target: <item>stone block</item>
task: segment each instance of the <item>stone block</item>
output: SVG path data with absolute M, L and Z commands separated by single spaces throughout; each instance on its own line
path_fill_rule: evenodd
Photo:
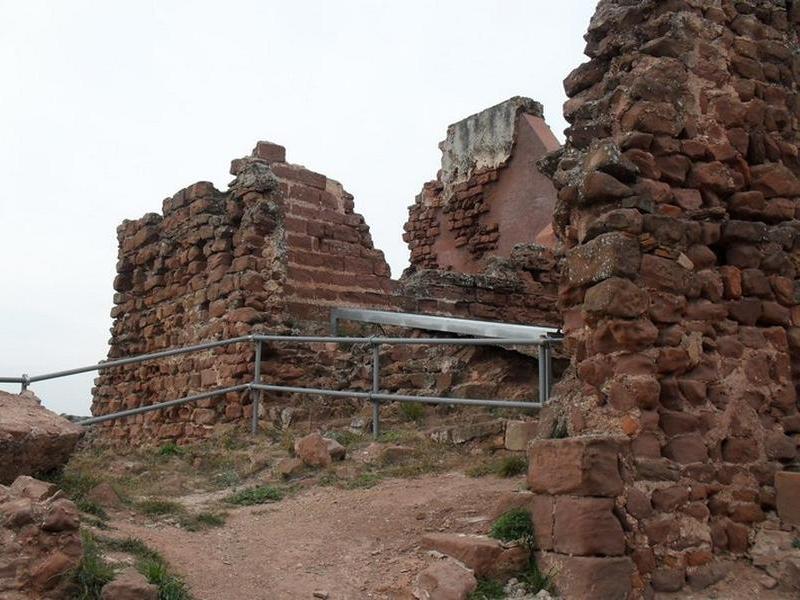
M 555 553 L 543 552 L 537 554 L 537 561 L 542 572 L 551 573 L 561 596 L 565 598 L 579 600 L 627 600 L 632 592 L 632 577 L 635 571 L 633 561 L 628 557 L 576 557 Z
M 529 446 L 529 464 L 528 481 L 530 489 L 535 492 L 553 494 L 570 494 L 613 497 L 622 493 L 623 485 L 619 470 L 618 457 L 620 450 L 620 442 L 612 438 L 602 437 L 588 437 L 553 440 L 537 440 Z
M 800 472 L 779 471 L 775 475 L 775 479 L 776 501 L 778 514 L 782 521 L 795 526 L 800 526 Z
M 558 552 L 573 555 L 589 556 L 593 555 L 610 556 L 618 556 L 625 553 L 625 539 L 621 524 L 613 512 L 614 500 L 610 498 L 584 498 L 558 497 L 555 504 L 554 549 Z
M 420 600 L 464 600 L 477 588 L 477 581 L 472 571 L 468 569 L 453 559 L 438 561 L 419 573 L 412 588 L 414 597 Z
M 534 421 L 519 421 L 515 420 L 506 422 L 505 437 L 505 449 L 512 451 L 522 451 L 526 450 L 529 442 L 535 437 L 538 427 L 538 422 Z
M 523 545 L 507 545 L 499 541 L 485 536 L 445 533 L 430 533 L 423 536 L 421 544 L 423 548 L 440 552 L 458 560 L 474 571 L 476 577 L 497 578 L 508 577 L 523 570 L 528 562 L 529 552 Z

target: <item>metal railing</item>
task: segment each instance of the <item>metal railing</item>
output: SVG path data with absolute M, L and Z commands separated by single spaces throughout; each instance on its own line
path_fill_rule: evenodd
M 31 376 L 24 374 L 20 377 L 0 377 L 0 383 L 19 383 L 23 392 L 33 383 L 93 371 L 98 371 L 242 343 L 252 343 L 254 347 L 254 376 L 251 382 L 189 395 L 176 399 L 81 420 L 79 424 L 87 426 L 173 407 L 208 398 L 234 392 L 250 392 L 252 405 L 251 432 L 257 433 L 260 408 L 263 392 L 295 393 L 337 397 L 359 398 L 372 402 L 372 431 L 376 438 L 380 432 L 380 404 L 389 401 L 527 409 L 540 409 L 547 400 L 552 382 L 550 345 L 561 340 L 547 336 L 546 332 L 538 337 L 428 338 L 393 337 L 289 336 L 254 334 L 118 359 L 78 368 Z M 405 395 L 380 392 L 380 347 L 393 345 L 515 346 L 539 346 L 539 402 L 512 400 L 498 400 Z M 266 384 L 261 382 L 262 351 L 264 343 L 313 343 L 364 344 L 372 347 L 372 384 L 370 391 L 354 390 L 336 390 Z

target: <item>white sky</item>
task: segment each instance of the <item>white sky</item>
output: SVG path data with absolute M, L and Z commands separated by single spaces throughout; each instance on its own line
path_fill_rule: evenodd
M 288 159 L 342 182 L 370 224 L 376 246 L 384 250 L 396 278 L 407 264 L 407 249 L 401 238 L 408 208 L 424 182 L 435 177 L 440 158 L 438 146 L 448 124 L 517 94 L 542 101 L 550 127 L 562 138 L 563 78 L 582 61 L 583 36 L 595 4 L 594 0 L 284 0 L 201 0 L 69 0 L 0 0 L 0 376 L 40 373 L 94 363 L 106 357 L 117 249 L 115 226 L 124 219 L 160 211 L 162 199 L 200 179 L 227 190 L 229 160 L 249 153 L 259 138 L 285 145 Z M 59 412 L 88 415 L 92 374 L 33 385 L 47 407 Z

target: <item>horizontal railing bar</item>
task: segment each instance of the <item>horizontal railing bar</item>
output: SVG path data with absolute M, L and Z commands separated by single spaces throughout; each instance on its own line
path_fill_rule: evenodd
M 77 424 L 87 426 L 96 424 L 115 419 L 127 417 L 172 407 L 207 398 L 228 393 L 245 390 L 250 388 L 252 384 L 240 384 L 240 385 L 217 389 L 172 400 L 156 404 L 139 407 L 105 415 L 103 415 L 79 421 Z
M 224 340 L 210 342 L 146 354 L 136 356 L 127 358 L 104 362 L 89 366 L 28 377 L 30 383 L 88 372 L 143 362 L 188 353 L 195 352 L 232 344 L 251 341 L 253 340 L 253 336 L 243 336 Z
M 479 346 L 500 345 L 513 346 L 536 346 L 561 342 L 559 338 L 544 338 L 539 339 L 519 338 L 402 338 L 380 337 L 299 336 L 261 335 L 250 335 L 199 344 L 104 362 L 88 366 L 31 376 L 26 379 L 15 377 L 1 377 L 0 383 L 32 383 L 89 372 L 96 371 L 211 349 L 232 344 L 255 341 L 285 343 L 321 343 L 399 345 L 446 345 Z
M 339 319 L 377 324 L 401 326 L 407 328 L 432 330 L 483 337 L 512 338 L 524 337 L 528 339 L 536 339 L 549 335 L 556 335 L 560 332 L 557 328 L 490 321 L 485 321 L 452 317 L 357 308 L 333 308 L 331 312 L 332 333 L 336 333 Z
M 561 341 L 560 339 L 500 338 L 404 338 L 382 337 L 337 337 L 315 336 L 290 336 L 254 335 L 253 339 L 257 341 L 270 342 L 326 343 L 351 344 L 406 345 L 462 345 L 469 346 L 492 345 L 528 345 L 537 346 Z
M 418 396 L 343 390 L 332 390 L 264 384 L 251 384 L 251 388 L 267 391 L 290 393 L 297 393 L 314 394 L 337 397 L 353 397 L 371 400 L 398 401 L 403 402 L 418 402 L 432 404 L 453 404 L 507 408 L 539 409 L 543 406 L 538 403 L 532 402 L 505 400 L 494 400 L 438 397 L 432 396 Z

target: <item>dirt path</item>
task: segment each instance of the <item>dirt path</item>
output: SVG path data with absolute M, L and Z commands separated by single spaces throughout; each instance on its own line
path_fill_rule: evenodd
M 493 505 L 499 493 L 516 489 L 522 481 L 485 477 L 476 479 L 454 473 L 407 480 L 387 480 L 370 489 L 349 491 L 331 487 L 316 487 L 275 504 L 238 509 L 232 512 L 223 528 L 194 533 L 167 526 L 156 528 L 127 520 L 115 520 L 111 524 L 120 534 L 138 537 L 161 552 L 186 579 L 196 600 L 293 600 L 312 599 L 314 591 L 328 591 L 331 600 L 392 599 L 406 598 L 411 581 L 430 559 L 418 547 L 421 534 L 427 531 L 485 532 L 488 524 L 484 515 Z

